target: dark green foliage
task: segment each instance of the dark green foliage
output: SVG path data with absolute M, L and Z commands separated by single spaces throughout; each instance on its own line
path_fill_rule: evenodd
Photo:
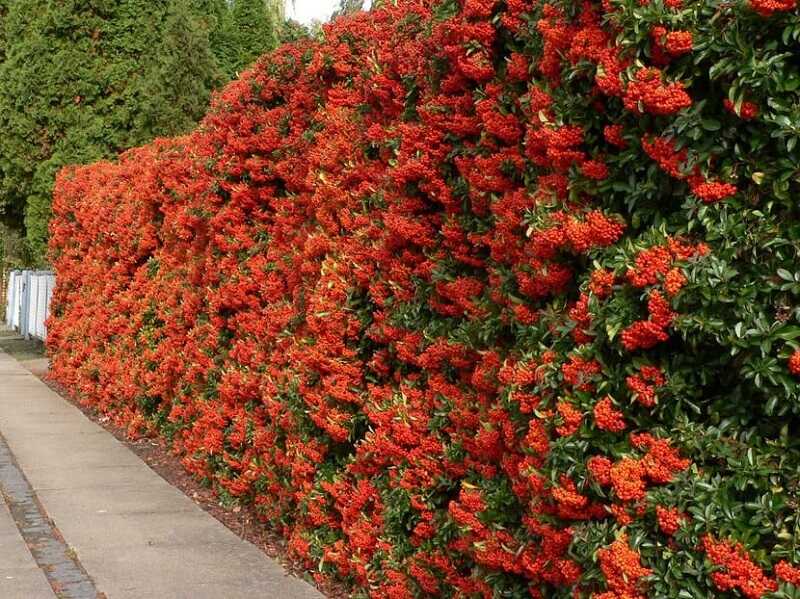
M 22 228 L 22 216 L 21 207 L 10 203 L 4 195 L 0 192 L 0 232 L 2 236 L 0 243 L 4 242 L 13 232 Z M 0 0 L 0 67 L 5 60 L 7 40 L 6 39 L 6 18 L 8 11 L 8 0 Z
M 217 71 L 208 48 L 208 29 L 189 9 L 187 0 L 123 0 L 111 3 L 103 0 L 51 2 L 44 0 L 6 0 L 7 12 L 3 29 L 6 41 L 5 59 L 0 67 L 0 199 L 0 205 L 10 205 L 10 217 L 19 216 L 24 205 L 24 220 L 29 244 L 37 257 L 43 257 L 50 211 L 50 197 L 55 173 L 66 164 L 85 162 L 111 156 L 124 149 L 147 142 L 154 137 L 186 131 L 203 115 Z
M 221 84 L 223 75 L 219 69 L 209 43 L 208 24 L 193 17 L 189 8 L 190 0 L 172 0 L 167 10 L 163 26 L 161 42 L 156 46 L 147 69 L 147 76 L 143 81 L 142 102 L 140 112 L 140 126 L 143 131 L 148 131 L 155 135 L 173 135 L 183 133 L 191 129 L 202 115 L 209 100 L 210 90 Z
M 53 179 L 61 166 L 106 158 L 160 136 L 176 135 L 190 130 L 204 114 L 212 89 L 220 87 L 266 51 L 276 47 L 279 35 L 288 41 L 304 35 L 299 27 L 279 28 L 283 15 L 281 0 L 68 0 L 53 2 L 46 0 L 0 0 L 0 141 L 0 221 L 12 229 L 25 232 L 33 262 L 42 262 L 46 243 Z
M 269 8 L 264 0 L 236 0 L 233 4 L 231 19 L 232 23 L 233 36 L 237 52 L 235 67 L 235 71 L 239 72 L 249 65 L 262 54 L 277 46 L 276 15 L 271 2 Z
M 17 231 L 1 223 L 0 224 L 0 273 L 22 266 L 26 264 L 25 246 L 22 239 Z M 4 307 L 0 305 L 0 310 Z
M 195 6 L 195 12 L 204 15 L 208 24 L 209 40 L 212 51 L 221 72 L 227 81 L 234 78 L 264 53 L 275 48 L 279 42 L 289 41 L 301 36 L 296 27 L 284 22 L 283 0 L 201 0 Z
M 294 20 L 286 20 L 283 24 L 280 30 L 280 43 L 286 43 L 295 42 L 302 39 L 306 39 L 310 37 L 310 32 L 308 28 Z
M 5 19 L 7 12 L 7 8 L 8 0 L 0 0 L 0 65 L 4 61 L 5 55 L 6 38 L 5 37 Z
M 210 46 L 220 71 L 227 80 L 232 79 L 236 71 L 238 60 L 238 53 L 230 3 L 226 0 L 208 0 L 206 10 Z

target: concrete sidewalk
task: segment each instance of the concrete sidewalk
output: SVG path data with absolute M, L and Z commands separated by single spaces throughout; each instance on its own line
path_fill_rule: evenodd
M 73 576 L 82 571 L 89 577 L 72 596 L 84 596 L 87 582 L 110 599 L 229 599 L 244 598 L 317 599 L 323 596 L 309 584 L 291 576 L 250 543 L 246 543 L 151 470 L 135 454 L 40 381 L 8 355 L 0 352 L 0 431 L 19 469 L 26 477 L 35 500 L 61 537 L 76 565 Z M 55 584 L 49 568 L 50 587 L 46 583 L 22 539 L 36 526 L 19 523 L 34 507 L 20 503 L 2 487 L 4 498 L 17 518 L 11 519 L 7 508 L 0 505 L 0 596 L 31 599 L 53 596 L 49 588 Z
M 47 579 L 30 552 L 5 503 L 0 500 L 0 558 L 0 596 L 4 599 L 41 599 L 53 597 L 53 593 Z

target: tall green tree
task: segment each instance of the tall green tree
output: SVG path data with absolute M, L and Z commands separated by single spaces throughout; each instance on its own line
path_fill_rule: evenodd
M 21 230 L 22 224 L 22 214 L 21 210 L 14 210 L 15 206 L 11 204 L 0 194 L 0 233 L 3 233 L 4 237 L 10 234 L 8 227 L 14 227 Z M 0 68 L 5 60 L 6 50 L 6 19 L 8 11 L 8 0 L 0 0 Z
M 280 30 L 280 43 L 286 43 L 295 42 L 302 39 L 308 39 L 311 35 L 310 29 L 298 22 L 290 19 L 284 21 Z
M 5 35 L 5 23 L 7 12 L 8 6 L 8 0 L 0 0 L 0 64 L 4 61 L 5 55 L 6 36 Z
M 210 98 L 210 90 L 223 83 L 223 75 L 218 66 L 210 46 L 208 23 L 194 17 L 190 5 L 190 0 L 171 0 L 163 24 L 160 42 L 150 57 L 146 75 L 143 80 L 139 118 L 135 128 L 161 135 L 174 135 L 189 131 L 203 114 Z
M 231 4 L 229 0 L 197 0 L 195 11 L 205 20 L 208 31 L 210 46 L 220 71 L 226 80 L 232 79 L 236 72 L 238 61 L 238 53 L 233 21 Z
M 275 3 L 271 0 L 234 0 L 232 11 L 232 19 L 233 35 L 237 50 L 236 72 L 239 72 L 255 61 L 258 57 L 277 46 L 279 29 L 280 25 L 275 7 Z
M 208 48 L 208 31 L 189 8 L 185 0 L 67 0 L 1 0 L 7 7 L 5 18 L 5 59 L 0 66 L 0 202 L 10 207 L 10 214 L 23 213 L 27 238 L 35 256 L 44 256 L 52 186 L 56 172 L 66 164 L 87 162 L 111 156 L 127 148 L 147 142 L 154 137 L 187 129 L 203 115 L 217 70 Z

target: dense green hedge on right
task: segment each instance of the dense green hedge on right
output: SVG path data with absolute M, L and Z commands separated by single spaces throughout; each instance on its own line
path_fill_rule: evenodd
M 59 278 L 48 332 L 54 375 L 87 402 L 129 426 L 132 434 L 159 433 L 171 439 L 188 469 L 215 486 L 224 502 L 253 502 L 313 572 L 347 581 L 360 597 L 800 598 L 800 300 L 800 149 L 800 20 L 794 0 L 586 0 L 399 0 L 329 25 L 322 40 L 288 45 L 267 56 L 219 96 L 197 132 L 126 153 L 119 161 L 62 171 L 56 189 L 50 254 Z

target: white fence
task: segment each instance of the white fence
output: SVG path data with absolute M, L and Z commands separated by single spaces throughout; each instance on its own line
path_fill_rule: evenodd
M 49 315 L 49 306 L 55 284 L 55 276 L 49 271 L 12 271 L 9 277 L 6 298 L 6 325 L 16 330 L 23 336 L 27 338 L 34 337 L 44 341 L 47 334 L 45 322 Z

